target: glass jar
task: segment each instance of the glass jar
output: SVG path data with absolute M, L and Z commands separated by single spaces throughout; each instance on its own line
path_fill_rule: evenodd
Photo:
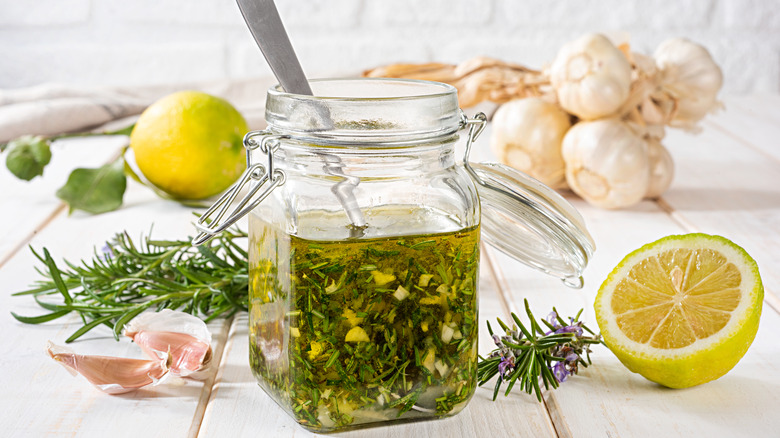
M 250 365 L 261 387 L 300 424 L 313 431 L 329 431 L 374 423 L 453 415 L 464 408 L 477 386 L 478 273 L 481 235 L 504 251 L 537 268 L 569 279 L 578 278 L 593 248 L 578 214 L 552 190 L 501 165 L 459 163 L 454 153 L 459 130 L 469 127 L 466 152 L 484 125 L 484 116 L 467 120 L 458 106 L 456 89 L 448 85 L 423 81 L 379 79 L 312 80 L 313 97 L 283 93 L 278 86 L 269 90 L 266 107 L 267 130 L 247 134 L 248 169 L 243 178 L 202 217 L 198 244 L 245 214 L 249 215 L 249 259 Z M 222 219 L 241 190 L 248 185 L 249 191 L 226 219 Z M 216 213 L 211 226 L 205 222 Z

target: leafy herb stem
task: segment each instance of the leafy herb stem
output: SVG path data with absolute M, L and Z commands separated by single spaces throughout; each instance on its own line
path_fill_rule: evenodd
M 100 251 L 96 249 L 91 261 L 83 261 L 78 265 L 65 260 L 66 269 L 60 268 L 45 248 L 40 253 L 30 248 L 44 266 L 37 271 L 46 279 L 38 281 L 29 289 L 13 295 L 32 295 L 37 303 L 50 313 L 32 317 L 11 314 L 22 323 L 38 324 L 54 320 L 75 312 L 81 317 L 83 325 L 66 340 L 72 342 L 99 325 L 109 326 L 117 338 L 126 322 L 146 309 L 177 309 L 202 317 L 207 321 L 217 317 L 229 316 L 240 310 L 246 310 L 248 281 L 247 252 L 235 241 L 248 237 L 245 231 L 235 228 L 218 235 L 208 246 L 193 247 L 189 240 L 165 241 L 142 237 L 137 245 L 127 233 L 117 233 Z
M 525 309 L 530 322 L 528 327 L 522 323 L 516 314 L 510 314 L 515 325 L 511 328 L 500 319 L 496 320 L 505 333 L 504 337 L 494 333 L 488 321 L 487 327 L 497 347 L 487 358 L 480 357 L 477 374 L 480 387 L 498 374 L 494 389 L 493 400 L 495 400 L 503 382 L 509 382 L 504 394 L 508 396 L 514 385 L 519 382 L 521 389 L 530 394 L 535 394 L 538 401 L 542 400 L 541 387 L 555 389 L 572 374 L 577 374 L 579 366 L 586 367 L 591 364 L 590 355 L 590 345 L 602 343 L 600 335 L 595 334 L 579 320 L 582 310 L 574 318 L 570 318 L 568 323 L 561 318 L 555 308 L 546 319 L 537 320 L 532 313 L 527 300 L 525 300 Z M 539 321 L 548 329 L 543 329 Z

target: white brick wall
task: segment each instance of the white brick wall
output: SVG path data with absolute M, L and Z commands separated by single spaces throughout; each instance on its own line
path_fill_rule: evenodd
M 308 76 L 347 74 L 384 63 L 437 61 L 458 62 L 476 55 L 488 55 L 538 68 L 552 59 L 561 44 L 586 32 L 629 32 L 634 48 L 650 53 L 665 37 L 686 36 L 707 46 L 724 70 L 727 93 L 780 93 L 780 3 L 776 0 L 418 0 L 276 0 Z M 232 0 L 0 0 L 0 87 L 19 87 L 45 82 L 97 85 L 134 85 L 239 78 L 270 74 Z

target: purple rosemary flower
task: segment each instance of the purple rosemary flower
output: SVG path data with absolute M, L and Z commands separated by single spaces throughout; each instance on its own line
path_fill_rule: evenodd
M 554 376 L 558 382 L 563 382 L 566 380 L 570 373 L 566 366 L 565 360 L 558 362 L 552 367 L 552 371 Z
M 583 335 L 582 322 L 574 322 L 572 319 L 570 325 L 558 328 L 555 331 L 556 334 L 565 333 L 573 333 L 579 337 Z
M 501 378 L 505 380 L 509 380 L 508 375 L 514 370 L 515 364 L 515 359 L 512 355 L 508 357 L 504 356 L 498 366 L 498 368 Z
M 105 243 L 101 250 L 102 251 L 104 260 L 109 260 L 115 256 L 113 249 L 108 243 Z
M 558 327 L 559 325 L 558 320 L 558 316 L 557 312 L 553 311 L 551 311 L 545 319 L 548 323 L 554 327 Z

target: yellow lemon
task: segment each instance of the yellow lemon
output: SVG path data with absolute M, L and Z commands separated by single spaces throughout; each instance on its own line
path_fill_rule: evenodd
M 686 234 L 666 237 L 642 247 L 626 256 L 614 269 L 599 289 L 595 303 L 595 312 L 605 343 L 628 369 L 664 386 L 675 388 L 689 387 L 719 378 L 733 368 L 746 352 L 757 332 L 762 306 L 763 288 L 756 262 L 743 249 L 726 238 L 703 234 Z
M 132 132 L 130 140 L 138 168 L 151 183 L 176 199 L 203 199 L 219 193 L 232 184 L 241 174 L 245 168 L 245 152 L 242 142 L 243 136 L 248 130 L 246 122 L 240 113 L 228 102 L 220 98 L 196 91 L 182 91 L 164 97 L 147 108 L 141 115 Z

